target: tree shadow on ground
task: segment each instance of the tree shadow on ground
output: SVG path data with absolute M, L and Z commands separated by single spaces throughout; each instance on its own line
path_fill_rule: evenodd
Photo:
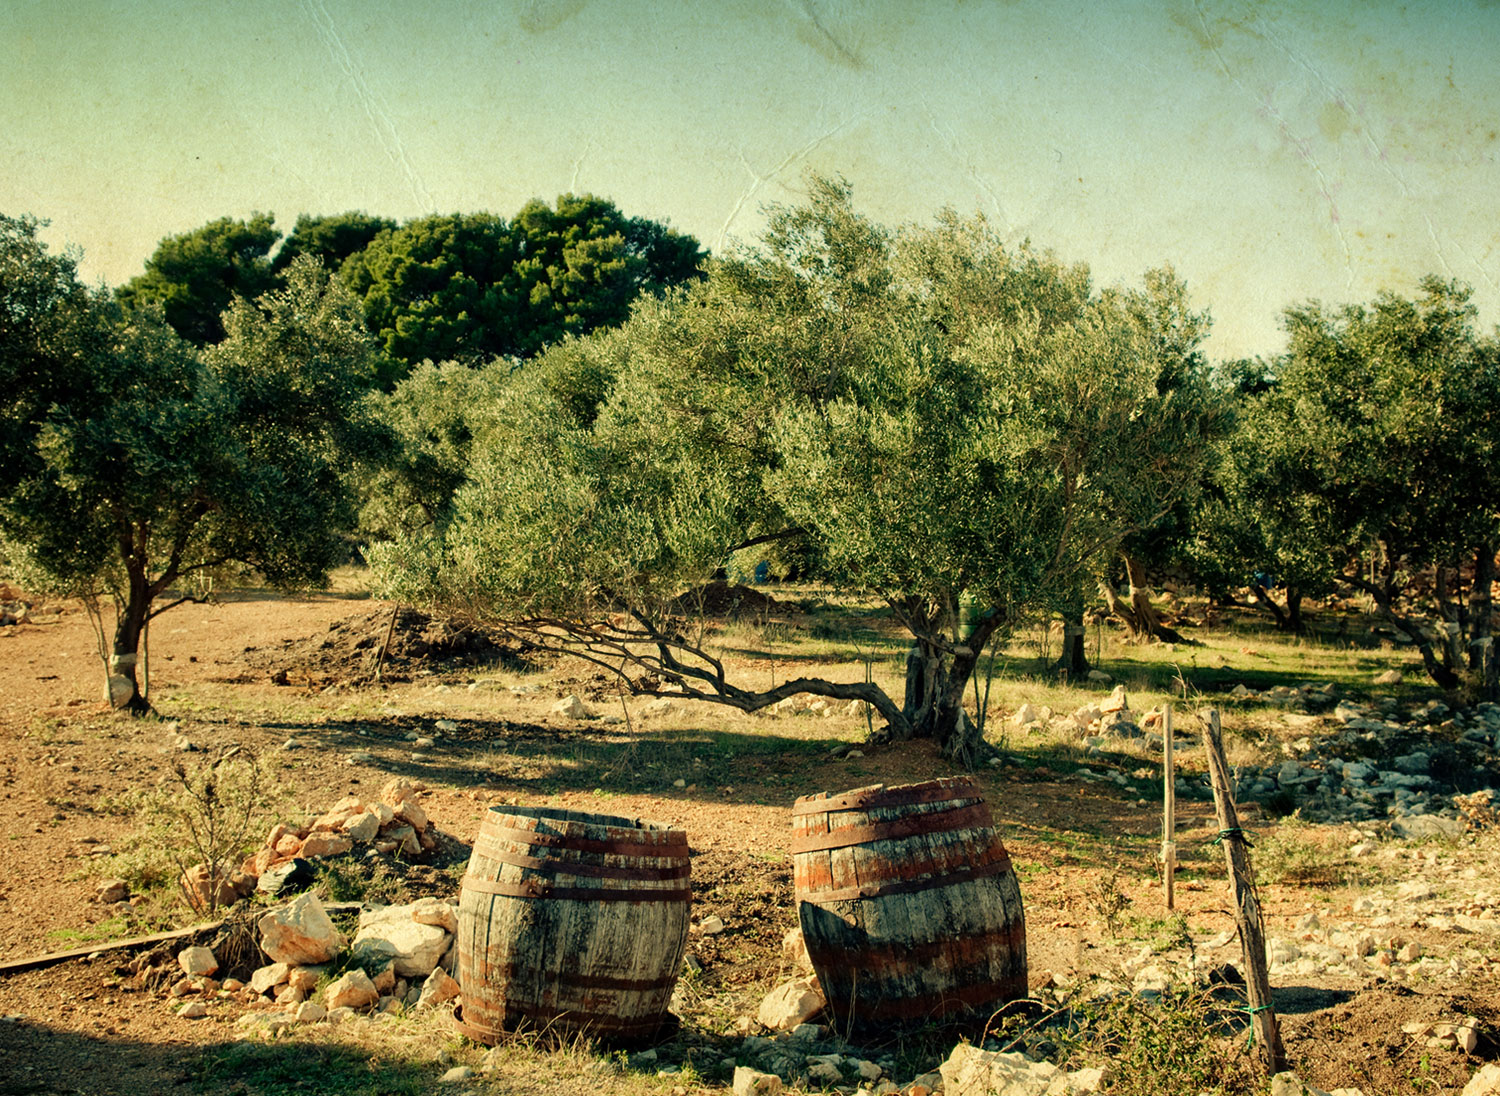
M 0 1094 L 78 1094 L 84 1096 L 157 1096 L 162 1092 L 207 1093 L 238 1093 L 247 1096 L 308 1096 L 379 1096 L 430 1091 L 445 1066 L 354 1044 L 303 1041 L 266 1044 L 226 1041 L 186 1047 L 174 1039 L 151 1042 L 115 1035 L 93 1035 L 28 1019 L 0 1023 L 0 1037 L 6 1052 L 0 1055 Z M 152 1001 L 142 1007 L 165 1007 Z

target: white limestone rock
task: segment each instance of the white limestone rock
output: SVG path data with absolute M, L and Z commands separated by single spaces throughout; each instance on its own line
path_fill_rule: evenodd
M 786 982 L 772 990 L 761 1002 L 758 1012 L 758 1019 L 762 1025 L 773 1030 L 790 1032 L 811 1019 L 825 1008 L 827 1002 L 815 977 L 807 977 Z
M 413 917 L 417 903 L 371 909 L 361 913 L 358 930 L 352 946 L 356 952 L 390 956 L 394 961 L 396 975 L 403 977 L 426 978 L 435 968 L 448 949 L 452 936 L 442 926 L 420 923 Z
M 1104 1078 L 1102 1069 L 1094 1068 L 1065 1072 L 1048 1062 L 1034 1062 L 1022 1054 L 989 1052 L 968 1044 L 960 1044 L 940 1067 L 944 1096 L 994 1096 L 997 1092 L 1010 1096 L 1076 1096 L 1099 1091 Z
M 310 893 L 304 893 L 283 908 L 269 912 L 257 923 L 261 934 L 261 947 L 272 961 L 295 965 L 314 965 L 327 962 L 342 950 L 345 942 L 343 937 L 331 922 L 318 899 Z

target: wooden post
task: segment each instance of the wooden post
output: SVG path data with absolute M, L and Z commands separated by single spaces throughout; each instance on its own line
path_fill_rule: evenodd
M 1173 706 L 1169 701 L 1165 706 L 1163 723 L 1164 737 L 1164 803 L 1162 857 L 1164 882 L 1165 908 L 1171 912 L 1174 908 L 1174 882 L 1176 858 L 1175 837 L 1175 792 Z
M 384 639 L 378 653 L 374 674 L 375 682 L 382 682 L 383 664 L 387 656 L 401 606 L 398 601 L 393 607 Z
M 1245 966 L 1253 1047 L 1269 1076 L 1286 1069 L 1285 1055 L 1272 1002 L 1261 914 L 1248 852 L 1249 844 L 1239 824 L 1222 743 L 1219 713 L 1215 708 L 1207 712 L 1205 742 L 1219 825 L 1219 843 L 1223 846 L 1229 871 L 1231 895 Z

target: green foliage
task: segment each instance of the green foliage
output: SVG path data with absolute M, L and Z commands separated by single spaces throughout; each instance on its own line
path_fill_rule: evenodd
M 1196 348 L 1207 322 L 1186 309 L 1184 287 L 1168 272 L 1153 272 L 1140 290 L 1093 293 L 1086 271 L 1027 248 L 1008 249 L 982 223 L 945 212 L 933 227 L 886 230 L 855 213 L 845 185 L 814 178 L 808 206 L 773 211 L 764 249 L 713 261 L 706 280 L 640 306 L 623 329 L 551 350 L 497 397 L 444 531 L 375 554 L 387 587 L 444 599 L 465 608 L 578 619 L 607 608 L 629 608 L 645 621 L 661 620 L 674 596 L 722 566 L 735 548 L 764 539 L 802 537 L 807 567 L 845 586 L 875 591 L 891 604 L 935 666 L 935 692 L 906 705 L 921 734 L 952 735 L 972 659 L 961 665 L 954 647 L 977 643 L 1066 585 L 1125 534 L 1155 521 L 1193 478 L 1216 417 Z
M 1491 473 L 1500 445 L 1500 343 L 1477 334 L 1467 288 L 1429 277 L 1414 300 L 1385 292 L 1370 304 L 1330 310 L 1315 302 L 1286 310 L 1291 349 L 1243 401 L 1239 428 L 1219 470 L 1224 503 L 1208 533 L 1221 544 L 1238 544 L 1293 580 L 1319 591 L 1334 583 L 1370 595 L 1384 614 L 1416 642 L 1429 672 L 1444 687 L 1456 687 L 1467 673 L 1493 692 L 1497 673 L 1489 636 L 1489 589 L 1500 544 L 1500 492 Z M 1408 586 L 1422 576 L 1432 594 L 1424 607 L 1408 595 Z M 1426 622 L 1406 618 L 1420 611 Z
M 235 746 L 213 759 L 190 768 L 180 761 L 173 766 L 174 780 L 142 794 L 137 805 L 137 818 L 147 831 L 148 843 L 169 858 L 179 878 L 196 865 L 204 865 L 208 874 L 208 900 L 188 889 L 183 894 L 198 914 L 212 916 L 218 908 L 218 890 L 273 822 L 273 812 L 284 794 L 267 776 L 257 758 Z
M 0 538 L 9 557 L 39 589 L 96 599 L 108 595 L 117 607 L 111 669 L 133 684 L 127 703 L 137 711 L 146 707 L 135 684 L 135 654 L 156 600 L 184 579 L 243 564 L 280 587 L 317 583 L 348 554 L 342 537 L 355 523 L 348 478 L 358 460 L 372 455 L 375 433 L 362 396 L 375 379 L 375 357 L 353 300 L 306 258 L 289 268 L 286 288 L 265 295 L 253 304 L 239 297 L 224 315 L 224 338 L 203 352 L 180 339 L 151 308 L 128 312 L 76 291 L 51 297 L 56 323 L 74 334 L 65 354 L 42 342 L 55 368 L 17 375 L 0 516 Z M 32 247 L 29 261 L 35 276 L 64 276 Z M 11 295 L 10 274 L 0 296 Z
M 300 215 L 294 227 L 277 251 L 271 265 L 272 271 L 282 274 L 298 256 L 307 255 L 318 259 L 329 272 L 337 271 L 349 257 L 363 250 L 381 232 L 395 229 L 396 221 L 359 212 L 348 212 L 329 216 Z
M 271 214 L 254 213 L 248 221 L 225 217 L 190 232 L 164 238 L 146 263 L 145 272 L 119 288 L 118 297 L 131 313 L 159 308 L 168 325 L 182 338 L 200 347 L 217 343 L 225 333 L 220 317 L 236 297 L 254 298 L 276 287 L 278 281 L 267 256 L 280 237 Z
M 437 366 L 425 361 L 389 393 L 374 393 L 371 404 L 372 413 L 385 425 L 394 442 L 389 459 L 382 462 L 360 493 L 365 500 L 359 526 L 367 536 L 386 539 L 419 531 L 446 520 L 452 497 L 466 476 L 475 429 L 481 429 L 483 411 L 494 404 L 513 371 L 502 361 L 475 370 L 452 362 Z
M 1251 1096 L 1263 1090 L 1263 1079 L 1247 1051 L 1243 1036 L 1232 1035 L 1244 1025 L 1234 1018 L 1236 1010 L 1200 990 L 1170 988 L 1153 1001 L 1130 993 L 1073 1005 L 1067 1030 L 1048 1029 L 1058 1048 L 1054 1060 L 1064 1068 L 1075 1069 L 1090 1065 L 1104 1067 L 1109 1078 L 1107 1091 L 1118 1096 L 1200 1096 L 1203 1092 L 1230 1096 Z
M 340 276 L 362 300 L 366 321 L 388 355 L 400 365 L 387 382 L 424 360 L 477 364 L 497 358 L 528 358 L 567 336 L 623 322 L 639 293 L 655 293 L 696 276 L 703 254 L 695 241 L 648 220 L 626 217 L 606 199 L 563 195 L 554 209 L 539 201 L 530 202 L 512 222 L 488 213 L 430 216 L 381 233 L 345 263 Z

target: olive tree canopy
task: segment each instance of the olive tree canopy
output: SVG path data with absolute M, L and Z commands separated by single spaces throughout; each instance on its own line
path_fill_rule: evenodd
M 962 692 L 985 645 L 1028 611 L 1045 606 L 1126 533 L 1153 522 L 1193 477 L 1216 414 L 1196 348 L 1207 321 L 1187 308 L 1183 285 L 1168 271 L 1151 272 L 1138 289 L 1095 291 L 1086 270 L 1031 248 L 1005 246 L 983 221 L 944 212 L 933 225 L 889 230 L 856 213 L 843 183 L 813 177 L 807 205 L 773 210 L 763 248 L 711 261 L 706 281 L 640 306 L 623 329 L 556 347 L 515 377 L 484 411 L 465 480 L 437 531 L 375 550 L 375 561 L 392 593 L 467 607 L 617 668 L 633 690 L 703 698 L 752 711 L 798 691 L 866 700 L 881 712 L 896 737 L 933 736 L 951 757 L 971 761 L 978 744 L 961 711 Z M 904 696 L 897 700 L 873 684 L 797 679 L 763 691 L 733 681 L 713 653 L 683 637 L 673 601 L 746 544 L 795 534 L 822 578 L 881 597 L 913 638 Z
M 33 221 L 0 222 L 0 338 L 7 342 L 4 458 L 0 466 L 0 550 L 33 584 L 82 597 L 91 605 L 108 595 L 117 608 L 112 640 L 100 634 L 115 706 L 146 711 L 136 665 L 147 622 L 173 604 L 190 578 L 244 565 L 278 587 L 315 584 L 345 558 L 355 510 L 345 478 L 373 437 L 363 397 L 375 374 L 374 354 L 354 301 L 311 260 L 298 260 L 288 271 L 287 286 L 251 302 L 238 297 L 223 316 L 224 338 L 205 351 L 180 338 L 151 307 L 124 312 L 110 297 L 82 292 L 69 265 L 36 242 Z

